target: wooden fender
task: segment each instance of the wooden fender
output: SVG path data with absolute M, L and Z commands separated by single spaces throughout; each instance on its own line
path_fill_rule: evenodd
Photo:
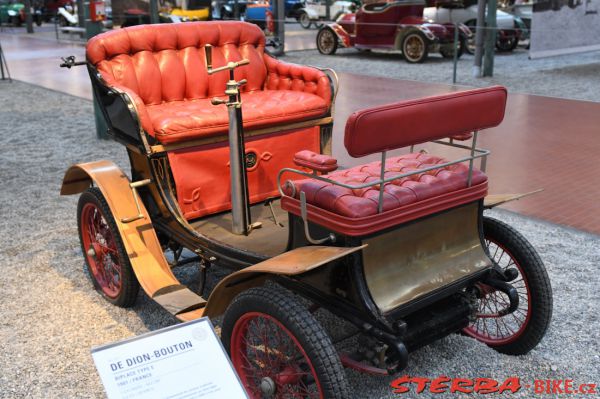
M 171 272 L 145 207 L 140 200 L 140 212 L 143 217 L 128 223 L 121 222 L 138 214 L 134 194 L 127 175 L 111 161 L 102 161 L 73 165 L 66 171 L 61 190 L 61 195 L 69 195 L 81 193 L 93 184 L 100 189 L 108 204 L 120 233 L 134 272 L 141 286 L 149 296 L 181 321 L 193 320 L 204 316 L 215 317 L 223 313 L 237 294 L 252 287 L 262 285 L 270 274 L 287 275 L 298 275 L 360 250 L 366 246 L 352 247 L 313 246 L 297 248 L 231 274 L 222 280 L 212 292 L 208 302 L 181 284 Z
M 270 274 L 290 276 L 301 274 L 363 249 L 368 245 L 363 245 L 355 247 L 309 246 L 296 248 L 284 253 L 231 274 L 219 282 L 212 292 L 205 308 L 196 310 L 178 315 L 178 318 L 185 321 L 207 316 L 212 318 L 223 314 L 236 295 L 250 288 L 262 285 Z
M 127 223 L 121 221 L 138 215 L 138 209 L 129 179 L 125 173 L 112 162 L 105 160 L 73 165 L 66 171 L 61 189 L 61 195 L 69 195 L 81 193 L 93 184 L 99 188 L 106 200 L 112 213 L 134 272 L 145 293 L 174 315 L 204 307 L 206 303 L 204 299 L 182 285 L 172 273 L 164 254 L 154 229 L 149 215 L 143 203 L 139 200 L 139 213 L 144 217 Z

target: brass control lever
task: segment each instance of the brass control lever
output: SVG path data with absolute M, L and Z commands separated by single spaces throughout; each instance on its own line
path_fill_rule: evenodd
M 210 44 L 206 44 L 205 47 L 206 62 L 207 66 L 207 71 L 209 75 L 223 71 L 228 70 L 232 70 L 240 66 L 247 65 L 251 62 L 247 59 L 243 59 L 237 62 L 228 62 L 227 65 L 212 69 L 212 47 Z

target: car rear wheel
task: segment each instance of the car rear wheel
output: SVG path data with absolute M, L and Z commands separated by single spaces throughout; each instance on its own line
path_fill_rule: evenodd
M 493 218 L 484 217 L 483 222 L 484 238 L 491 259 L 504 270 L 516 268 L 517 275 L 510 283 L 516 290 L 519 296 L 519 306 L 511 313 L 503 315 L 502 310 L 508 306 L 508 297 L 503 293 L 483 284 L 480 288 L 482 296 L 479 300 L 479 308 L 476 320 L 462 331 L 467 335 L 479 340 L 499 352 L 512 355 L 523 355 L 536 347 L 543 337 L 550 323 L 552 312 L 552 289 L 544 264 L 531 244 L 518 232 L 510 226 Z
M 496 43 L 496 47 L 498 51 L 503 52 L 511 52 L 517 47 L 518 43 L 518 39 L 515 37 L 507 39 L 498 39 Z
M 440 47 L 440 51 L 441 55 L 445 58 L 454 58 L 454 54 L 455 48 L 454 43 L 452 43 L 444 46 Z M 463 54 L 465 50 L 466 45 L 465 42 L 466 42 L 465 38 L 461 37 L 460 39 L 459 37 L 459 41 L 456 51 L 457 49 L 457 58 L 460 58 Z
M 312 23 L 307 13 L 303 11 L 299 17 L 299 22 L 302 28 L 303 27 L 305 29 L 309 29 Z
M 317 47 L 320 53 L 326 55 L 332 55 L 336 52 L 338 45 L 338 41 L 337 36 L 331 28 L 325 27 L 320 30 L 317 35 Z
M 404 38 L 402 42 L 402 52 L 406 61 L 410 63 L 420 63 L 424 62 L 428 55 L 428 47 L 427 40 L 421 32 L 416 31 L 407 34 Z
M 328 334 L 308 310 L 297 301 L 290 292 L 276 287 L 260 287 L 250 289 L 237 296 L 225 313 L 222 330 L 222 341 L 231 358 L 234 367 L 250 398 L 324 398 L 339 399 L 349 397 L 345 375 L 341 362 Z

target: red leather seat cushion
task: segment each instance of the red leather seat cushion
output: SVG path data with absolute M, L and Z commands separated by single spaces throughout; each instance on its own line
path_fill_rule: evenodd
M 186 101 L 175 101 L 146 107 L 155 132 L 155 136 L 161 143 L 168 143 L 226 133 L 229 121 L 227 109 L 225 105 L 212 106 L 209 98 Z M 267 90 L 242 93 L 244 128 L 257 128 L 276 124 L 297 122 L 321 116 L 326 113 L 328 106 L 327 102 L 320 96 L 302 91 L 280 90 Z
M 487 176 L 477 169 L 473 170 L 472 187 L 467 187 L 468 173 L 468 166 L 460 163 L 436 170 L 399 179 L 385 184 L 383 199 L 383 212 L 379 214 L 378 209 L 379 186 L 354 190 L 313 179 L 294 180 L 295 192 L 294 199 L 285 196 L 282 202 L 283 208 L 294 213 L 298 213 L 299 192 L 304 190 L 309 207 L 308 218 L 315 221 L 313 216 L 321 210 L 327 211 L 319 214 L 319 218 L 335 230 L 343 230 L 342 224 L 353 226 L 349 236 L 376 231 L 381 228 L 381 224 L 392 225 L 419 217 L 470 201 L 476 200 L 484 197 L 487 191 Z M 446 162 L 443 158 L 427 154 L 415 153 L 389 159 L 386 163 L 386 178 Z M 333 172 L 323 177 L 350 185 L 357 185 L 378 179 L 380 174 L 380 162 L 373 162 L 344 170 Z M 371 227 L 362 230 L 356 220 L 362 220 Z M 292 193 L 292 189 L 288 186 L 283 189 L 289 197 Z M 380 227 L 372 227 L 378 223 Z
M 247 59 L 251 62 L 235 70 L 235 80 L 247 79 L 247 83 L 241 88 L 246 127 L 278 126 L 286 123 L 318 118 L 326 115 L 332 101 L 332 89 L 330 80 L 324 72 L 316 68 L 282 62 L 264 53 L 265 35 L 256 25 L 237 21 L 210 21 L 173 24 L 141 25 L 107 32 L 91 38 L 87 46 L 87 60 L 96 67 L 107 85 L 126 93 L 134 101 L 143 130 L 163 143 L 168 143 L 227 133 L 228 120 L 225 106 L 212 106 L 209 99 L 216 96 L 223 97 L 229 75 L 224 72 L 208 76 L 206 68 L 205 45 L 211 44 L 213 67 L 220 67 L 231 61 Z

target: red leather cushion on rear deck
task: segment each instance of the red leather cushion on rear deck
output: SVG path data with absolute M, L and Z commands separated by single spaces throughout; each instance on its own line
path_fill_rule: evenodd
M 226 134 L 229 122 L 227 109 L 225 105 L 212 106 L 209 99 L 196 99 L 198 100 L 170 102 L 147 107 L 156 138 L 163 143 L 168 143 L 219 134 Z M 242 93 L 244 128 L 257 128 L 277 124 L 297 122 L 321 116 L 327 112 L 328 105 L 324 99 L 314 94 L 301 91 L 281 90 L 267 90 Z
M 289 198 L 293 191 L 286 185 L 283 191 L 289 196 L 282 199 L 282 208 L 299 215 L 299 192 L 304 191 L 307 197 L 309 220 L 348 235 L 361 235 L 366 234 L 455 206 L 479 199 L 484 197 L 487 191 L 487 176 L 474 168 L 471 187 L 467 187 L 468 173 L 468 166 L 459 163 L 439 169 L 399 179 L 385 184 L 383 199 L 383 213 L 378 213 L 379 186 L 353 190 L 313 179 L 298 180 L 292 183 L 295 188 L 294 198 Z M 389 159 L 386 163 L 386 178 L 435 165 L 448 162 L 444 159 L 433 155 L 415 153 Z M 379 179 L 381 162 L 373 162 L 322 176 L 335 181 L 351 185 L 357 185 Z

